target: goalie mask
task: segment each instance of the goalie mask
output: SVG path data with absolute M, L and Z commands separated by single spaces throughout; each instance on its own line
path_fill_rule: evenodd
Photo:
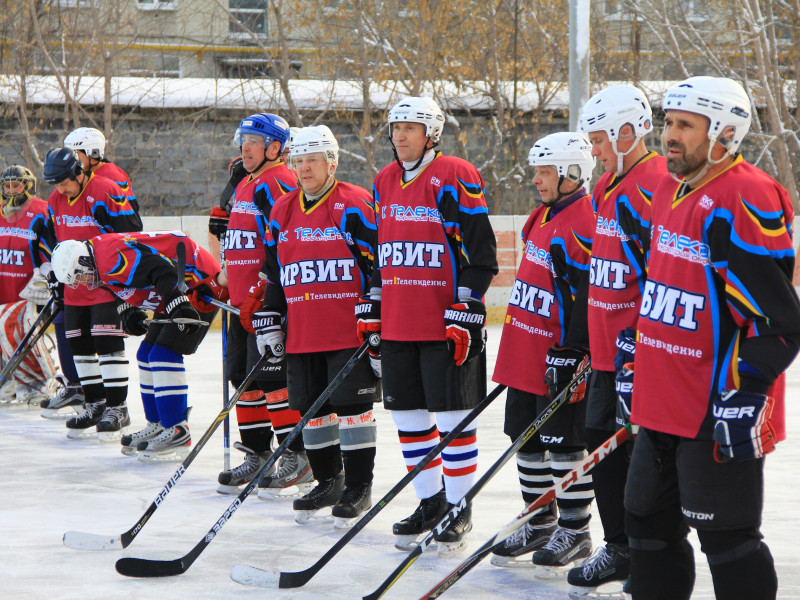
M 51 264 L 56 277 L 61 282 L 73 289 L 80 285 L 84 285 L 91 289 L 97 288 L 100 284 L 95 262 L 88 243 L 75 240 L 66 240 L 57 244 L 52 254 Z
M 0 177 L 0 205 L 3 215 L 8 215 L 15 212 L 30 198 L 36 193 L 37 179 L 29 169 L 20 165 L 12 165 L 5 169 Z

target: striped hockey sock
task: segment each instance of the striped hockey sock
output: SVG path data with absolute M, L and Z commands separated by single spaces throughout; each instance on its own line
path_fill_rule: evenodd
M 413 469 L 423 457 L 429 453 L 439 442 L 439 433 L 433 413 L 423 410 L 412 410 L 408 411 L 391 411 L 392 417 L 397 427 L 402 451 L 406 466 L 409 471 Z M 433 496 L 442 489 L 442 457 L 437 455 L 412 481 L 418 498 L 423 499 Z

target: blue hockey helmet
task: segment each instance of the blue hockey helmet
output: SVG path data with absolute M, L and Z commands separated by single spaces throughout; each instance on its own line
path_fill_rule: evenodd
M 82 171 L 82 164 L 75 151 L 68 148 L 54 148 L 46 155 L 43 173 L 43 178 L 47 183 L 55 185 L 67 179 L 76 179 L 78 174 Z
M 282 153 L 290 135 L 290 127 L 286 120 L 279 116 L 269 113 L 258 113 L 247 117 L 241 121 L 236 131 L 234 138 L 234 143 L 237 147 L 242 145 L 243 136 L 247 134 L 260 135 L 264 140 L 265 147 L 274 141 L 280 141 Z

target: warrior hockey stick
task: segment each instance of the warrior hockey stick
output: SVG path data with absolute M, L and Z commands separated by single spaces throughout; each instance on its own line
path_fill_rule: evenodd
M 170 478 L 157 496 L 133 527 L 116 537 L 73 531 L 66 532 L 63 537 L 63 543 L 70 548 L 80 550 L 120 550 L 127 547 L 135 538 L 194 460 L 221 423 L 228 415 L 241 396 L 249 387 L 256 378 L 261 369 L 267 364 L 268 356 L 262 356 L 233 395 L 178 468 Z
M 555 499 L 558 491 L 564 491 L 577 481 L 580 477 L 590 472 L 595 466 L 634 434 L 636 426 L 628 423 L 587 457 L 574 469 L 568 473 L 534 502 L 528 506 L 512 521 L 496 534 L 448 575 L 438 584 L 419 600 L 437 598 L 459 580 L 486 556 L 498 545 L 529 521 L 537 513 Z
M 230 578 L 241 584 L 259 587 L 297 588 L 304 585 L 312 578 L 393 499 L 408 485 L 415 476 L 429 465 L 440 453 L 447 446 L 498 396 L 507 388 L 503 385 L 498 385 L 450 432 L 420 460 L 418 464 L 410 471 L 366 513 L 315 563 L 305 570 L 296 572 L 279 572 L 275 570 L 267 570 L 243 564 L 234 565 L 231 570 Z
M 211 324 L 200 319 L 184 317 L 178 317 L 176 318 L 160 318 L 146 319 L 142 322 L 147 325 L 152 324 L 179 325 L 197 325 L 207 327 Z
M 538 416 L 467 492 L 460 502 L 450 510 L 377 589 L 369 595 L 363 598 L 373 600 L 383 596 L 386 592 L 417 559 L 434 540 L 435 534 L 445 530 L 449 525 L 467 505 L 517 452 L 521 447 L 535 435 L 556 410 L 561 407 L 578 387 L 586 382 L 591 371 L 591 365 L 586 365 L 573 379 Z
M 270 470 L 277 460 L 296 437 L 301 434 L 303 428 L 344 380 L 367 350 L 368 343 L 364 342 L 331 381 L 326 388 L 307 410 L 301 419 L 237 497 L 204 536 L 189 553 L 179 559 L 169 560 L 157 560 L 126 557 L 116 561 L 116 569 L 120 574 L 131 577 L 158 577 L 178 575 L 186 572 L 203 551 L 213 540 L 222 528 L 255 488 L 264 475 Z
M 63 307 L 61 304 L 55 304 L 55 298 L 51 296 L 40 312 L 29 330 L 20 342 L 17 348 L 0 372 L 0 387 L 6 383 L 6 382 L 27 356 L 47 330 Z

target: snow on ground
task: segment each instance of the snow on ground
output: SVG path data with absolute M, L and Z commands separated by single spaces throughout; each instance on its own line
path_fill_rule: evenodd
M 185 556 L 221 516 L 234 498 L 216 494 L 216 477 L 224 462 L 221 427 L 139 534 L 125 551 L 85 552 L 68 549 L 61 543 L 64 531 L 75 530 L 118 536 L 137 521 L 176 469 L 179 463 L 144 464 L 121 454 L 117 444 L 67 440 L 63 423 L 42 419 L 35 409 L 0 406 L 0 595 L 4 600 L 40 598 L 81 599 L 140 598 L 193 599 L 266 598 L 280 600 L 356 599 L 374 590 L 405 556 L 392 547 L 391 524 L 409 514 L 417 505 L 410 485 L 303 588 L 292 590 L 267 590 L 244 587 L 229 580 L 229 567 L 238 562 L 288 571 L 304 569 L 314 563 L 338 539 L 330 524 L 295 525 L 289 501 L 260 502 L 253 493 L 184 575 L 162 579 L 129 579 L 115 573 L 114 562 L 122 556 L 169 559 Z M 780 580 L 779 599 L 800 598 L 800 576 L 796 568 L 796 544 L 800 529 L 800 510 L 792 491 L 800 488 L 800 362 L 789 371 L 787 396 L 789 437 L 768 460 L 764 533 L 776 559 Z M 447 597 L 486 600 L 539 599 L 566 600 L 566 582 L 535 580 L 527 569 L 498 569 L 484 560 L 448 592 Z M 196 356 L 187 357 L 192 411 L 190 422 L 196 440 L 222 409 L 220 331 L 212 331 Z M 476 499 L 469 551 L 473 551 L 518 513 L 522 505 L 512 460 Z M 379 445 L 372 501 L 378 501 L 405 473 L 391 416 L 378 407 Z M 418 559 L 386 595 L 390 599 L 418 599 L 460 562 L 455 559 L 442 560 L 430 551 Z M 482 415 L 479 431 L 480 473 L 511 443 L 502 433 L 503 396 Z M 698 576 L 694 599 L 714 598 L 703 555 L 697 554 Z M 138 394 L 136 370 L 132 368 L 129 402 L 135 427 L 145 423 Z M 490 370 L 495 358 L 499 326 L 490 329 Z M 591 526 L 595 544 L 603 539 L 597 512 Z M 128 339 L 129 357 L 133 357 L 138 340 Z M 234 450 L 231 460 L 238 465 L 240 454 Z

